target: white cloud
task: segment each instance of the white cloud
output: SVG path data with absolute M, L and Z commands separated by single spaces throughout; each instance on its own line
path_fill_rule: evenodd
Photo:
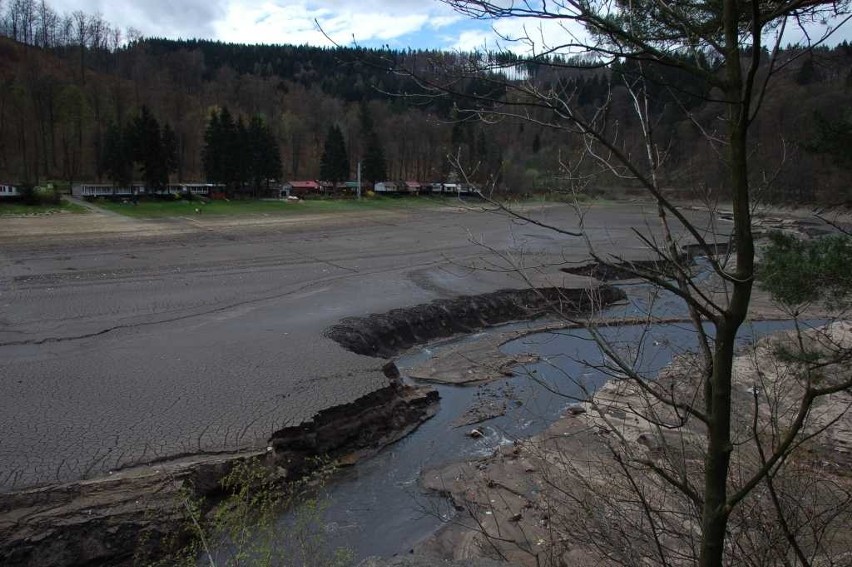
M 59 12 L 83 11 L 90 14 L 100 12 L 108 22 L 122 28 L 133 26 L 147 36 L 217 39 L 227 41 L 254 43 L 287 43 L 325 45 L 332 43 L 318 30 L 317 21 L 333 41 L 341 44 L 386 42 L 398 47 L 414 44 L 420 47 L 449 48 L 464 50 L 483 49 L 508 49 L 519 53 L 540 52 L 571 40 L 572 34 L 582 37 L 582 28 L 572 23 L 562 24 L 558 20 L 504 19 L 491 22 L 466 18 L 438 0 L 116 0 L 46 0 Z M 829 44 L 852 37 L 852 25 L 847 25 Z M 797 40 L 801 35 L 789 31 L 784 40 Z M 506 41 L 523 37 L 526 41 Z
M 422 31 L 440 29 L 460 21 L 462 17 L 445 4 L 431 0 L 231 0 L 141 0 L 134 2 L 118 0 L 52 0 L 51 5 L 60 12 L 83 11 L 87 13 L 100 12 L 108 22 L 123 28 L 133 26 L 147 36 L 219 39 L 225 41 L 253 43 L 307 43 L 315 45 L 328 45 L 332 42 L 320 31 L 319 27 L 336 43 L 348 45 L 354 42 L 389 41 Z

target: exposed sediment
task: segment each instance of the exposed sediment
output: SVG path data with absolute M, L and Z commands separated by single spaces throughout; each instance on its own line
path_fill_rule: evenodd
M 0 564 L 7 566 L 84 565 L 102 564 L 117 565 L 131 564 L 141 545 L 153 546 L 180 527 L 184 521 L 183 500 L 187 487 L 196 496 L 212 496 L 221 491 L 220 481 L 239 460 L 257 459 L 273 468 L 286 480 L 307 472 L 310 457 L 322 455 L 350 464 L 403 437 L 437 410 L 438 393 L 431 389 L 402 385 L 395 367 L 391 364 L 384 368 L 389 377 L 388 385 L 357 400 L 319 413 L 310 422 L 278 431 L 271 437 L 271 450 L 213 455 L 197 455 L 122 471 L 105 478 L 55 485 L 0 495 Z
M 369 356 L 392 357 L 417 344 L 462 333 L 473 332 L 487 327 L 512 321 L 533 319 L 549 313 L 580 313 L 624 299 L 626 295 L 621 289 L 605 285 L 594 289 L 570 289 L 554 287 L 536 289 L 504 290 L 481 295 L 438 300 L 408 308 L 392 310 L 384 314 L 374 314 L 367 317 L 347 318 L 327 330 L 326 335 L 352 352 Z
M 239 453 L 191 455 L 119 471 L 109 477 L 52 485 L 0 495 L 0 561 L 4 566 L 130 564 L 141 547 L 140 536 L 151 546 L 175 531 L 185 518 L 182 509 L 186 489 L 203 498 L 221 492 L 220 482 L 238 460 L 257 459 L 272 467 L 285 479 L 297 478 L 309 470 L 311 458 L 322 455 L 348 465 L 405 436 L 437 411 L 438 393 L 429 388 L 403 385 L 395 365 L 388 363 L 383 369 L 389 384 L 352 402 L 321 411 L 308 422 L 273 432 L 266 450 Z M 326 334 L 351 352 L 376 357 L 391 357 L 414 345 L 515 320 L 535 318 L 555 309 L 578 313 L 623 299 L 623 292 L 607 285 L 594 290 L 554 288 L 500 291 L 488 294 L 433 302 L 360 318 L 349 318 L 330 328 Z

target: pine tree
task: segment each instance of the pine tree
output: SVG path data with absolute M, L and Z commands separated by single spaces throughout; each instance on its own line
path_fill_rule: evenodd
M 320 176 L 323 181 L 327 181 L 336 184 L 341 181 L 348 179 L 350 168 L 344 139 L 340 128 L 336 125 L 332 125 L 329 129 L 325 142 L 323 154 L 321 159 L 320 170 Z

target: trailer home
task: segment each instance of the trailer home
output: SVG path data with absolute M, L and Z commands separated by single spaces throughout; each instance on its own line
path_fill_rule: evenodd
M 17 187 L 10 184 L 0 184 L 0 198 L 15 198 L 20 196 L 20 193 Z

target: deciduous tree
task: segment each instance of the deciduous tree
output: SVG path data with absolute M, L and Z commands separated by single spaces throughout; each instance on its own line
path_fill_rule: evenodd
M 459 101 L 459 115 L 526 120 L 579 138 L 583 154 L 563 162 L 567 182 L 577 189 L 590 181 L 576 166 L 584 162 L 598 164 L 600 171 L 642 188 L 656 203 L 659 229 L 635 228 L 639 242 L 657 255 L 663 268 L 627 264 L 629 271 L 682 300 L 691 320 L 696 339 L 696 372 L 702 385 L 686 400 L 647 384 L 632 362 L 596 334 L 613 370 L 626 377 L 650 404 L 642 410 L 643 418 L 664 427 L 655 417 L 655 403 L 667 408 L 680 420 L 698 423 L 704 438 L 702 470 L 698 478 L 648 459 L 634 460 L 629 452 L 616 453 L 629 469 L 642 464 L 689 507 L 699 510 L 699 529 L 684 538 L 696 540 L 694 561 L 703 566 L 722 566 L 726 561 L 732 518 L 756 487 L 768 482 L 803 434 L 803 425 L 814 399 L 850 386 L 844 379 L 823 388 L 806 380 L 798 416 L 762 456 L 763 466 L 732 472 L 731 459 L 735 448 L 733 405 L 733 362 L 738 334 L 747 316 L 755 279 L 755 241 L 751 213 L 771 166 L 755 162 L 752 151 L 753 126 L 775 78 L 781 39 L 788 26 L 838 17 L 835 24 L 845 21 L 847 2 L 784 0 L 762 3 L 727 0 L 686 3 L 567 0 L 509 3 L 474 0 L 445 0 L 461 13 L 483 20 L 512 20 L 523 33 L 513 39 L 530 47 L 530 54 L 520 59 L 531 76 L 513 82 L 496 73 L 519 64 L 485 56 L 471 60 L 462 77 L 484 73 L 505 86 L 506 97 L 494 97 L 460 88 L 459 76 L 444 80 L 420 76 L 422 87 L 436 94 L 447 93 Z M 706 149 L 724 164 L 725 175 L 717 190 L 731 204 L 733 225 L 722 253 L 714 234 L 683 213 L 663 188 L 662 174 L 670 141 L 658 130 L 653 108 L 660 98 L 663 93 L 703 136 Z M 578 65 L 554 54 L 578 54 L 585 63 L 612 70 L 616 64 L 631 71 L 610 74 L 610 87 L 601 103 L 581 108 L 573 94 L 535 80 L 536 68 L 567 72 Z M 667 565 L 685 550 L 667 546 L 659 540 L 670 536 L 664 510 L 641 500 L 642 492 L 636 490 L 655 561 Z M 687 261 L 680 246 L 689 239 L 706 259 L 718 293 L 709 293 Z M 688 110 L 696 93 L 717 107 L 717 123 L 708 126 Z M 697 93 L 682 88 L 668 70 L 707 86 Z M 619 264 L 624 259 L 590 250 L 593 260 L 605 265 Z M 582 232 L 550 227 L 566 236 L 582 237 Z M 618 93 L 623 96 L 621 109 L 613 104 Z M 623 120 L 612 120 L 619 110 Z

